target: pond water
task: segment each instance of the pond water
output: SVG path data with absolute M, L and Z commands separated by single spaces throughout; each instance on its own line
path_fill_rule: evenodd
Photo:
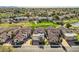
M 71 24 L 73 26 L 79 27 L 77 26 L 79 26 L 79 22 Z

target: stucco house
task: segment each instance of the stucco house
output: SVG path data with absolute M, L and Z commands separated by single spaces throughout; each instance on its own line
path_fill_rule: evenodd
M 45 37 L 45 32 L 44 28 L 36 28 L 33 33 L 32 38 L 32 40 L 34 45 L 38 45 L 39 43 L 40 42 L 44 41 Z

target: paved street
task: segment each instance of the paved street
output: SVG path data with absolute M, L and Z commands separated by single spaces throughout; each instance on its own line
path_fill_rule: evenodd
M 15 51 L 18 52 L 64 52 L 64 51 L 62 47 L 58 48 L 51 48 L 50 45 L 45 45 L 43 50 L 43 48 L 39 48 L 39 46 L 35 45 L 37 46 L 34 46 L 30 44 L 31 40 L 29 40 L 24 44 L 23 44 L 21 48 L 15 48 Z
M 50 48 L 49 46 L 45 46 L 45 48 L 44 49 L 40 48 L 37 47 L 39 46 L 25 46 L 27 47 L 22 48 L 24 47 L 20 48 L 16 48 L 15 52 L 63 52 L 65 51 L 61 48 Z
M 16 48 L 15 51 L 16 52 L 65 52 L 63 48 L 51 48 L 48 46 L 43 49 L 41 49 L 36 46 L 28 46 L 30 47 L 26 47 L 22 48 L 24 47 L 20 48 Z M 76 47 L 68 48 L 67 47 L 67 52 L 79 52 L 79 47 L 77 45 Z
M 24 44 L 23 44 L 21 48 L 15 48 L 15 52 L 65 52 L 65 51 L 62 47 L 56 48 L 51 48 L 50 45 L 46 45 L 45 44 L 44 49 L 38 47 L 40 46 L 34 46 L 30 44 L 31 40 L 29 40 Z M 78 46 L 74 47 L 73 45 L 71 48 L 63 38 L 63 42 L 62 43 L 67 50 L 67 52 L 79 52 L 79 47 Z

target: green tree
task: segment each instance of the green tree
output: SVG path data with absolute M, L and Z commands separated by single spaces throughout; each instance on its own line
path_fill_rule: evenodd
M 66 28 L 70 28 L 72 25 L 69 23 L 67 23 L 66 26 Z
M 60 19 L 58 15 L 54 15 L 53 18 L 59 20 Z

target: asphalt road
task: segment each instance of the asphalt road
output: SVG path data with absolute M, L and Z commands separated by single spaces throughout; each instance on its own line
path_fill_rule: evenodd
M 25 46 L 27 47 L 17 48 L 16 48 L 14 52 L 65 52 L 65 51 L 62 47 L 58 48 L 50 48 L 49 46 L 45 46 L 44 49 L 40 48 L 37 47 L 39 46 Z M 79 52 L 79 46 L 72 46 L 71 48 L 67 48 L 67 52 Z
M 38 46 L 26 46 L 21 48 L 17 48 L 16 47 L 15 52 L 64 52 L 63 48 L 62 47 L 58 48 L 50 48 L 50 46 L 44 46 L 44 50 L 43 48 L 39 48 Z

